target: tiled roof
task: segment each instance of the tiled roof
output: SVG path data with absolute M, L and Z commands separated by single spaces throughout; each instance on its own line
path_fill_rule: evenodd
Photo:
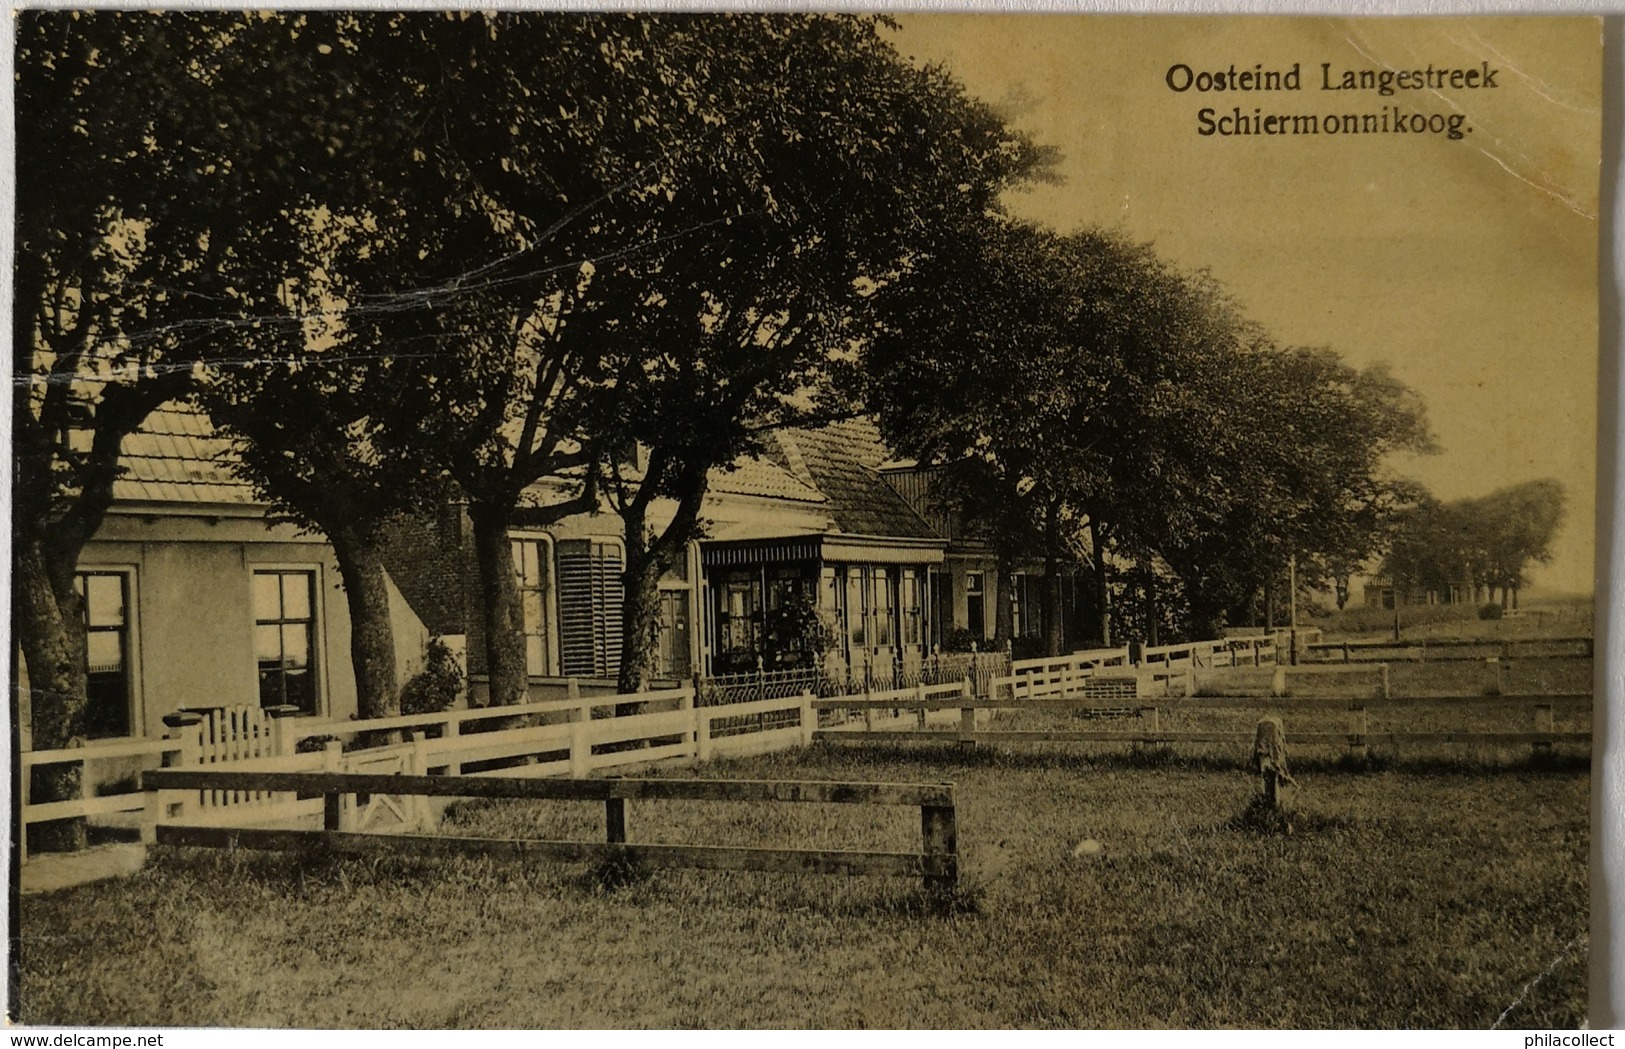
M 125 437 L 121 450 L 122 474 L 114 483 L 114 499 L 122 501 L 250 505 L 260 505 L 252 487 L 232 473 L 231 465 L 235 458 L 226 439 L 215 436 L 208 418 L 196 409 L 172 402 L 151 414 L 137 432 Z
M 826 501 L 825 495 L 766 458 L 748 458 L 741 461 L 729 470 L 712 476 L 709 490 L 722 494 L 740 495 L 810 503 L 821 503 Z
M 780 433 L 769 455 L 743 459 L 728 470 L 714 475 L 710 487 L 715 493 L 811 504 L 839 503 L 842 512 L 836 515 L 841 530 L 862 534 L 909 536 L 919 534 L 923 524 L 874 472 L 874 467 L 890 458 L 871 423 L 850 421 L 811 431 Z M 125 438 L 122 448 L 122 474 L 115 483 L 114 498 L 121 501 L 259 505 L 252 486 L 232 473 L 235 457 L 229 441 L 216 435 L 205 413 L 184 404 L 172 403 L 151 414 L 139 431 Z
M 846 534 L 903 538 L 939 539 L 939 535 L 880 475 L 877 468 L 893 458 L 872 421 L 860 418 L 833 423 L 817 429 L 789 429 L 775 433 L 774 458 L 786 469 L 805 476 L 824 495 L 837 530 Z

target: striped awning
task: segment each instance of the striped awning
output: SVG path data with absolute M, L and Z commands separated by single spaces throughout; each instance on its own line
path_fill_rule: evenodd
M 701 543 L 701 564 L 706 568 L 741 566 L 813 561 L 819 559 L 823 538 L 820 534 L 784 537 Z

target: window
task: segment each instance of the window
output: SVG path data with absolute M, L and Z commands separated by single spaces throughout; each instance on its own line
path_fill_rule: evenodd
M 845 618 L 850 646 L 854 652 L 865 647 L 868 642 L 868 633 L 866 629 L 866 607 L 864 599 L 864 589 L 862 573 L 856 566 L 845 568 Z
M 551 672 L 551 627 L 548 614 L 549 565 L 545 540 L 517 539 L 512 541 L 512 553 L 520 608 L 528 674 L 536 676 L 545 676 Z
M 722 580 L 720 613 L 719 617 L 723 654 L 731 660 L 730 665 L 740 665 L 741 659 L 753 665 L 755 658 L 760 655 L 759 634 L 762 600 L 760 578 L 753 572 L 739 572 Z
M 973 638 L 979 640 L 985 638 L 985 597 L 983 583 L 983 572 L 971 572 L 966 574 L 966 625 Z
M 900 594 L 901 640 L 904 645 L 916 646 L 921 645 L 924 635 L 922 624 L 922 599 L 920 574 L 914 569 L 903 569 L 901 575 Z
M 315 571 L 300 569 L 256 570 L 253 575 L 256 630 L 256 648 L 261 706 L 291 705 L 308 714 L 318 713 L 315 656 Z
M 623 560 L 619 545 L 597 540 L 570 540 L 557 543 L 557 571 L 560 630 L 560 667 L 565 676 L 615 678 L 620 670 L 623 592 L 622 588 Z
M 871 578 L 873 643 L 877 648 L 892 646 L 894 639 L 894 604 L 891 571 L 883 568 L 866 569 Z
M 88 738 L 130 736 L 132 726 L 132 698 L 128 604 L 128 576 L 121 572 L 86 572 L 75 575 L 75 588 L 83 602 L 86 634 L 86 658 L 88 682 L 88 703 L 85 713 L 84 731 Z

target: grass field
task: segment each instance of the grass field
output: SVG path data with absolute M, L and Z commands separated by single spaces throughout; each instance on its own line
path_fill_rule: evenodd
M 323 861 L 303 869 L 290 858 L 157 850 L 148 868 L 129 879 L 21 900 L 20 1017 L 25 1023 L 381 1027 L 1491 1027 L 1576 1027 L 1586 1015 L 1588 775 L 1581 755 L 1539 769 L 1437 763 L 1349 773 L 1331 757 L 1301 761 L 1294 834 L 1265 834 L 1236 823 L 1256 788 L 1236 756 L 1054 747 L 1014 751 L 881 744 L 810 750 L 706 767 L 705 776 L 955 782 L 966 889 L 956 914 L 931 913 L 913 883 L 892 879 L 669 871 L 608 891 L 578 867 L 455 862 Z M 918 850 L 918 812 L 850 806 L 640 802 L 628 806 L 631 840 Z M 459 834 L 602 839 L 602 808 L 589 803 L 467 803 L 447 815 Z M 1098 858 L 1072 858 L 1081 839 L 1100 842 Z
M 1519 614 L 1503 619 L 1479 619 L 1479 606 L 1470 604 L 1405 606 L 1400 609 L 1401 632 L 1406 639 L 1470 639 L 1513 640 L 1545 637 L 1592 636 L 1595 611 L 1593 599 L 1587 597 L 1526 595 Z M 1392 635 L 1394 610 L 1353 604 L 1342 611 L 1304 619 L 1302 625 L 1322 628 L 1327 639 L 1374 639 Z

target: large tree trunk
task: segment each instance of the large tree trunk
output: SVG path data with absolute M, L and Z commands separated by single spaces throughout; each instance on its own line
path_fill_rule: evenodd
M 84 652 L 83 620 L 78 597 L 72 586 L 70 569 L 65 593 L 53 586 L 41 541 L 21 539 L 13 550 L 12 625 L 28 669 L 33 749 L 40 750 L 64 749 L 82 742 L 88 684 Z M 30 803 L 75 800 L 82 795 L 82 766 L 75 762 L 37 767 L 28 788 Z M 87 828 L 83 817 L 36 825 L 34 847 L 41 850 L 73 851 L 87 847 Z M 19 697 L 13 696 L 12 718 L 19 717 Z
M 627 560 L 623 591 L 622 653 L 617 688 L 622 695 L 648 691 L 656 674 L 659 609 L 659 580 L 685 553 L 688 542 L 699 534 L 699 513 L 707 493 L 709 472 L 703 464 L 692 463 L 682 468 L 676 479 L 681 495 L 672 518 L 660 534 L 651 539 L 646 519 L 654 488 L 642 491 L 617 509 L 622 519 Z M 652 454 L 649 472 L 642 484 L 656 485 L 655 473 L 678 470 L 664 454 Z
M 1109 579 L 1107 567 L 1099 524 L 1091 517 L 1089 527 L 1095 565 L 1095 579 L 1100 628 L 1100 642 L 1103 647 L 1110 647 L 1112 643 Z
M 1041 605 L 1041 616 L 1044 626 L 1046 656 L 1053 657 L 1061 655 L 1065 647 L 1060 614 L 1060 578 L 1058 573 L 1059 531 L 1059 508 L 1052 504 L 1046 508 L 1045 523 L 1045 544 L 1044 577 Z
M 346 529 L 336 528 L 328 533 L 336 554 L 351 621 L 351 655 L 356 684 L 359 716 L 364 719 L 391 716 L 399 713 L 399 691 L 387 577 L 382 558 L 374 544 Z
M 528 674 L 524 645 L 522 616 L 508 531 L 508 514 L 506 510 L 472 500 L 468 509 L 480 578 L 480 592 L 485 639 L 486 670 L 488 677 L 488 705 L 505 706 L 523 703 L 528 697 Z
M 1014 590 L 1015 558 L 1010 552 L 1001 550 L 996 558 L 994 598 L 994 642 L 996 647 L 1003 648 L 1013 640 L 1015 630 L 1014 617 Z M 976 638 L 978 644 L 984 639 Z
M 1161 643 L 1156 602 L 1156 580 L 1154 571 L 1148 561 L 1141 566 L 1144 596 L 1148 646 L 1156 646 Z
M 648 554 L 641 543 L 635 545 L 628 539 L 624 586 L 621 659 L 617 688 L 622 695 L 649 691 L 656 675 L 657 644 L 659 621 L 659 579 L 666 569 Z

